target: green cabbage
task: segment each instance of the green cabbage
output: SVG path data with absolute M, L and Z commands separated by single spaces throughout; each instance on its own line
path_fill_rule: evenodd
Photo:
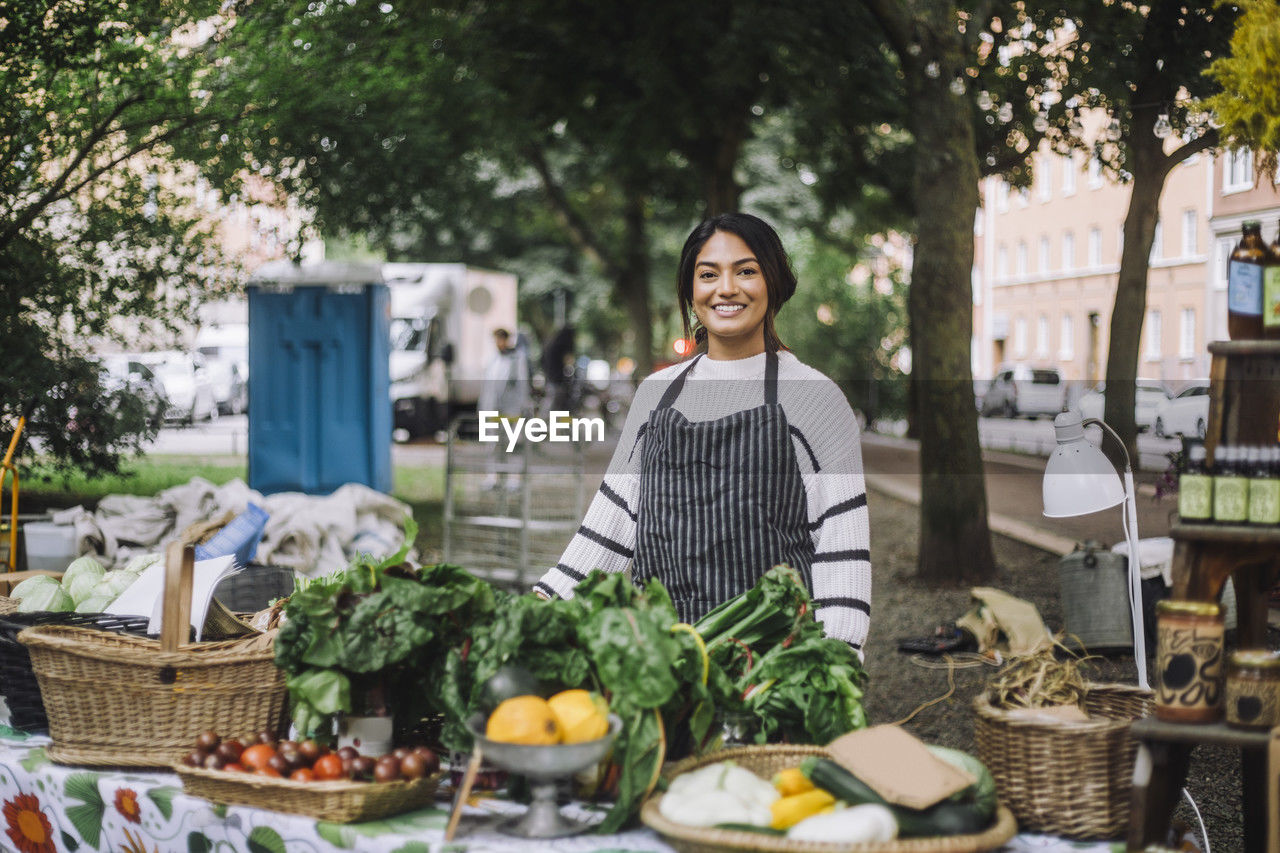
M 105 573 L 100 582 L 93 588 L 92 595 L 96 596 L 108 595 L 112 601 L 123 593 L 137 580 L 137 576 L 130 572 L 123 570 L 119 570 Z
M 62 588 L 74 598 L 78 598 L 75 589 L 81 589 L 83 582 L 77 580 L 83 576 L 91 578 L 88 588 L 83 590 L 83 594 L 87 594 L 89 590 L 99 581 L 105 572 L 105 568 L 92 556 L 83 556 L 73 561 L 67 568 L 63 574 L 62 581 Z
M 67 593 L 55 580 L 51 585 L 41 585 L 28 592 L 18 605 L 18 611 L 22 613 L 43 611 L 66 612 L 73 610 L 73 601 Z
M 161 560 L 163 555 L 159 553 L 145 553 L 136 556 L 129 560 L 123 570 L 138 575 L 155 563 Z
M 64 579 L 62 587 L 77 604 L 89 597 L 101 581 L 103 575 L 94 573 L 90 571 L 83 571 L 73 577 L 69 583 Z
M 15 600 L 20 600 L 33 591 L 42 587 L 51 586 L 60 588 L 59 580 L 47 575 L 36 575 L 22 581 L 13 588 L 9 596 Z
M 75 612 L 80 613 L 102 613 L 111 603 L 114 599 L 114 596 L 94 594 L 90 596 L 76 606 Z
M 948 799 L 956 802 L 971 803 L 989 819 L 996 812 L 997 796 L 995 781 L 989 771 L 981 761 L 966 752 L 937 745 L 929 744 L 928 749 L 937 757 L 971 774 L 978 781 Z

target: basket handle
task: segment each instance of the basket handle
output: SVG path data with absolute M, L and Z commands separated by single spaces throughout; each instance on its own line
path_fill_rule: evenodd
M 165 580 L 163 592 L 163 621 L 161 629 L 161 647 L 164 652 L 174 652 L 188 640 L 194 568 L 194 546 L 176 540 L 167 547 Z

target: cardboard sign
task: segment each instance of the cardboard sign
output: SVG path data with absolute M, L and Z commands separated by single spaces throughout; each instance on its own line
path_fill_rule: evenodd
M 902 729 L 892 725 L 880 725 L 846 734 L 832 742 L 827 748 L 833 760 L 855 775 L 889 803 L 916 809 L 925 809 L 965 789 L 977 781 L 973 775 L 933 755 L 921 741 Z

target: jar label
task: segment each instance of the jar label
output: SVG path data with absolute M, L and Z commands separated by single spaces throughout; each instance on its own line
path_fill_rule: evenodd
M 1248 517 L 1248 479 L 1236 476 L 1221 476 L 1214 479 L 1213 493 L 1214 519 L 1221 522 L 1244 522 Z
M 1258 478 L 1250 481 L 1249 498 L 1248 521 L 1255 524 L 1275 525 L 1280 523 L 1280 479 L 1270 478 Z
M 1207 520 L 1213 516 L 1213 479 L 1210 475 L 1190 473 L 1179 476 L 1179 514 L 1181 518 L 1192 520 Z
M 1267 679 L 1259 680 L 1228 676 L 1226 689 L 1225 714 L 1228 723 L 1244 727 L 1270 729 L 1280 723 L 1280 685 Z
M 1265 268 L 1263 278 L 1263 312 L 1262 317 L 1264 329 L 1280 328 L 1280 265 Z
M 1172 709 L 1207 712 L 1218 707 L 1221 697 L 1223 652 L 1223 627 L 1221 621 L 1214 622 L 1194 621 L 1163 616 L 1157 622 L 1156 704 Z
M 1258 316 L 1262 313 L 1263 279 L 1263 266 L 1240 261 L 1231 261 L 1229 265 L 1228 282 L 1228 310 L 1232 313 L 1251 316 Z

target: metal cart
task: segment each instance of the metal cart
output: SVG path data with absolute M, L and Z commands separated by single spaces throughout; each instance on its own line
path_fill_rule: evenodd
M 456 418 L 448 432 L 444 512 L 444 558 L 497 585 L 526 592 L 546 570 L 555 565 L 579 525 L 586 507 L 585 478 L 585 451 L 583 442 L 537 443 L 524 439 L 508 454 L 505 435 L 498 443 L 479 442 L 476 417 Z

